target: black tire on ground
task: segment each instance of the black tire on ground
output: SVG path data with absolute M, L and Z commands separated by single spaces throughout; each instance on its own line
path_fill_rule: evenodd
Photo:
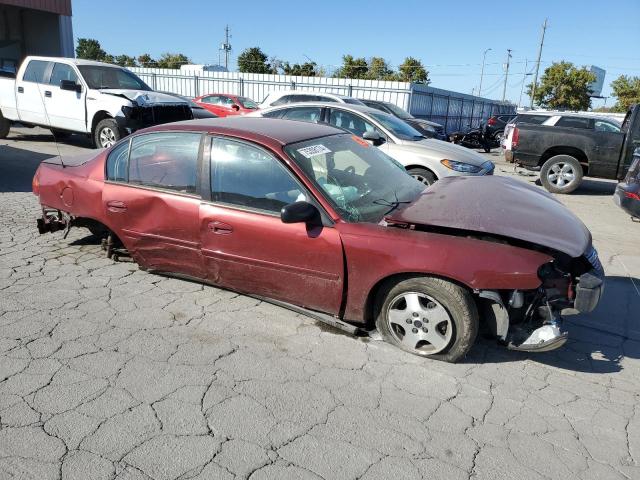
M 60 130 L 54 129 L 50 129 L 51 132 L 56 140 L 63 139 L 70 137 L 71 133 L 67 131 Z
M 555 193 L 566 194 L 570 193 L 580 186 L 584 174 L 582 166 L 576 158 L 572 156 L 563 154 L 554 156 L 548 159 L 543 165 L 540 172 L 540 180 L 543 186 L 550 192 Z
M 503 131 L 498 131 L 494 133 L 493 139 L 499 144 L 501 143 L 502 137 L 504 133 Z
M 116 121 L 110 117 L 99 121 L 94 130 L 93 135 L 94 144 L 96 148 L 108 148 L 114 144 L 124 136 Z
M 415 277 L 393 283 L 388 283 L 382 287 L 377 298 L 376 319 L 376 327 L 386 341 L 408 352 L 421 356 L 448 362 L 456 362 L 465 357 L 475 341 L 478 332 L 479 318 L 475 303 L 470 292 L 458 285 L 443 279 L 430 277 Z M 446 346 L 435 353 L 408 347 L 397 338 L 397 326 L 391 327 L 389 320 L 389 311 L 393 303 L 404 294 L 411 295 L 415 293 L 428 297 L 441 305 L 448 314 L 452 332 Z M 427 322 L 421 325 L 430 328 L 427 317 Z M 408 315 L 407 322 L 415 318 Z M 425 316 L 429 316 L 428 309 Z
M 425 168 L 415 167 L 407 170 L 410 175 L 420 181 L 426 185 L 431 185 L 437 181 L 436 176 L 429 170 Z
M 0 139 L 5 139 L 8 135 L 10 130 L 10 126 L 11 124 L 9 120 L 5 119 L 2 115 L 2 113 L 0 113 Z

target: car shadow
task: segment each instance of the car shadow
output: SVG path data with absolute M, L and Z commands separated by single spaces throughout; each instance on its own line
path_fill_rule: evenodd
M 37 129 L 37 133 L 31 133 L 26 129 L 20 129 L 19 133 L 11 133 L 10 140 L 18 142 L 23 141 L 38 143 L 49 143 L 56 142 L 61 144 L 91 149 L 93 147 L 91 139 L 87 134 L 71 134 L 63 136 L 54 136 L 49 130 Z M 29 132 L 25 134 L 25 130 Z
M 15 148 L 7 145 L 0 145 L 0 192 L 30 192 L 32 189 L 32 180 L 36 170 L 41 162 L 45 159 L 52 157 L 52 155 L 33 151 Z
M 640 278 L 612 276 L 606 278 L 606 284 L 604 294 L 597 308 L 592 313 L 566 317 L 562 328 L 569 333 L 569 340 L 564 346 L 557 350 L 549 352 L 531 353 L 512 351 L 500 346 L 493 340 L 480 338 L 467 358 L 467 363 L 490 363 L 519 362 L 527 360 L 567 370 L 592 373 L 614 373 L 622 370 L 625 358 L 640 359 Z
M 617 183 L 609 180 L 585 178 L 577 189 L 570 193 L 569 195 L 579 196 L 583 195 L 590 196 L 612 196 L 616 190 Z M 542 186 L 539 178 L 535 180 L 535 185 Z

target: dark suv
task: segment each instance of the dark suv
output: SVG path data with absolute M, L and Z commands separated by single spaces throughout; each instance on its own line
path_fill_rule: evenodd
M 423 135 L 428 138 L 434 138 L 446 141 L 447 139 L 444 127 L 437 123 L 415 117 L 405 110 L 392 103 L 383 101 L 364 99 L 360 99 L 361 102 L 368 106 L 392 115 L 401 119 L 417 130 Z
M 498 144 L 501 140 L 507 124 L 517 116 L 516 114 L 502 114 L 500 115 L 495 115 L 490 117 L 484 125 L 485 136 L 494 139 Z

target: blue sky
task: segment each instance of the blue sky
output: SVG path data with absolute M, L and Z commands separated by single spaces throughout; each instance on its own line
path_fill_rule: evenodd
M 269 55 L 293 62 L 305 62 L 307 57 L 331 69 L 339 65 L 343 54 L 368 57 L 381 56 L 395 67 L 408 55 L 419 58 L 430 72 L 432 86 L 470 93 L 479 83 L 483 51 L 488 48 L 482 96 L 501 99 L 504 74 L 503 65 L 509 48 L 513 50 L 507 86 L 507 99 L 515 102 L 519 100 L 526 60 L 535 61 L 543 20 L 549 18 L 541 69 L 553 61 L 566 60 L 582 65 L 597 65 L 607 70 L 603 95 L 610 94 L 609 83 L 621 74 L 640 76 L 640 0 L 618 0 L 614 2 L 586 0 L 521 2 L 517 0 L 490 2 L 467 1 L 437 2 L 401 0 L 376 2 L 356 0 L 309 2 L 276 0 L 264 1 L 219 2 L 200 0 L 140 0 L 134 1 L 110 0 L 108 8 L 92 0 L 73 0 L 73 20 L 74 36 L 98 39 L 105 50 L 112 54 L 138 55 L 146 52 L 158 57 L 162 52 L 182 52 L 196 63 L 218 63 L 218 49 L 223 40 L 225 24 L 229 24 L 232 36 L 232 67 L 240 51 L 248 47 L 258 46 Z

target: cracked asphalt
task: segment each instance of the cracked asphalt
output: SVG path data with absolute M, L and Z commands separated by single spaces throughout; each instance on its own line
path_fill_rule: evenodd
M 65 241 L 62 232 L 40 236 L 34 227 L 39 205 L 27 186 L 7 180 L 19 156 L 52 155 L 52 146 L 23 131 L 0 143 L 0 209 L 3 218 L 0 233 L 0 479 L 390 479 L 640 479 L 640 292 L 640 258 L 636 248 L 640 225 L 632 223 L 611 203 L 609 183 L 593 181 L 581 194 L 562 198 L 591 228 L 609 277 L 604 303 L 589 317 L 568 317 L 569 343 L 560 351 L 531 355 L 507 351 L 480 339 L 464 363 L 452 365 L 411 356 L 379 341 L 352 338 L 317 324 L 314 320 L 263 302 L 220 289 L 142 272 L 135 264 L 110 261 L 87 230 L 74 229 Z M 498 173 L 509 174 L 510 166 L 500 163 Z M 80 148 L 71 141 L 64 151 Z

